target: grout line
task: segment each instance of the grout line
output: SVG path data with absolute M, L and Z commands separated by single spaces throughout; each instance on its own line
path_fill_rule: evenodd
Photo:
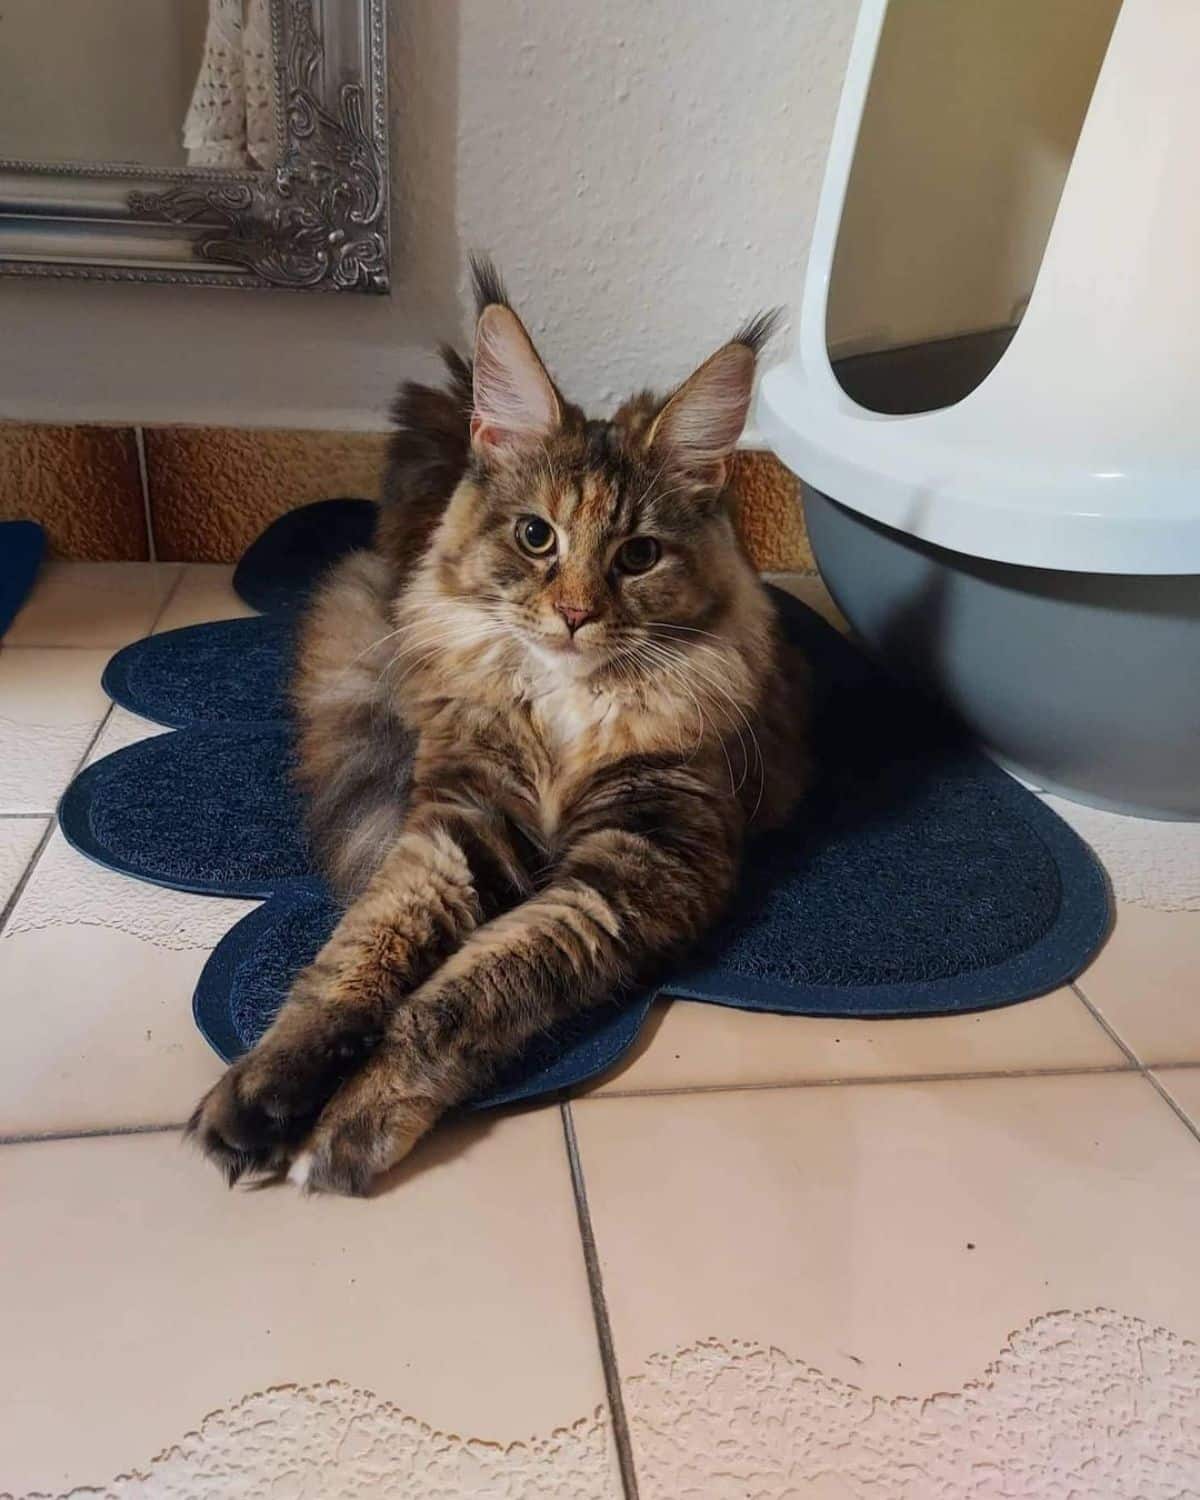
M 10 917 L 28 884 L 34 870 L 46 848 L 57 825 L 54 817 L 50 816 L 44 831 L 24 870 L 18 880 L 8 899 L 0 909 L 0 935 L 2 935 Z
M 145 524 L 147 533 L 148 560 L 154 562 L 158 561 L 152 518 L 149 481 L 144 434 L 144 429 L 140 426 L 135 426 L 134 431 Z
M 602 1275 L 587 1198 L 583 1172 L 570 1104 L 564 1101 L 560 1110 L 597 1337 L 600 1352 L 621 1480 L 626 1500 L 639 1500 L 638 1484 L 613 1337 L 603 1286 Z
M 177 568 L 176 575 L 170 587 L 165 593 L 161 606 L 152 621 L 144 639 L 154 635 L 161 621 L 165 616 L 178 593 L 181 589 L 187 572 L 187 564 L 174 564 Z
M 48 825 L 31 858 L 9 898 L 0 910 L 0 937 L 2 937 L 7 923 L 18 902 L 23 894 L 57 826 L 57 816 L 55 812 L 48 815 L 49 819 Z M 115 704 L 110 701 L 81 755 L 73 768 L 67 786 L 79 774 L 100 738 L 114 712 Z M 183 572 L 181 568 L 172 585 L 167 591 L 160 607 L 153 619 L 148 635 L 152 633 L 165 612 L 182 582 Z
M 1131 1064 L 1140 1071 L 1145 1071 L 1145 1066 L 1132 1049 L 1091 1001 L 1076 981 L 1071 983 L 1069 987 L 1099 1025 L 1129 1060 Z
M 1148 1069 L 1144 1076 L 1185 1127 L 1196 1139 L 1200 1142 L 1200 1125 L 1193 1121 L 1154 1072 Z
M 0 1134 L 0 1147 L 6 1146 L 63 1141 L 84 1140 L 180 1132 L 184 1129 L 184 1122 L 164 1124 L 138 1125 L 52 1130 L 20 1133 Z
M 1089 999 L 1077 983 L 1072 983 L 1071 988 L 1103 1029 L 1131 1061 L 1143 1078 L 1151 1085 L 1188 1131 L 1200 1142 L 1200 1126 L 1190 1118 L 1157 1076 L 1153 1066 L 1141 1062 L 1133 1051 Z M 1200 1064 L 1162 1064 L 1158 1067 L 1189 1066 L 1195 1068 Z
M 53 816 L 53 812 L 20 812 L 16 813 L 0 813 L 0 822 L 14 820 L 34 820 L 48 818 Z
M 738 1092 L 766 1092 L 770 1091 L 905 1084 L 915 1084 L 1013 1079 L 1097 1076 L 1142 1071 L 1141 1064 L 1114 1064 L 1076 1067 L 987 1070 L 964 1073 L 905 1073 L 874 1076 L 847 1076 L 779 1081 L 766 1083 L 735 1083 L 621 1090 L 606 1090 L 578 1096 L 588 1102 L 621 1099 Z

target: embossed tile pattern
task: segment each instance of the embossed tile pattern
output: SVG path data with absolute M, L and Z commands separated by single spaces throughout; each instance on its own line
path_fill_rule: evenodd
M 1001 1495 L 1036 1500 L 1174 1500 L 1193 1495 L 1200 1466 L 1200 1345 L 1138 1319 L 1103 1308 L 1049 1313 L 1013 1332 L 993 1361 L 965 1386 L 919 1398 L 878 1399 L 851 1380 L 839 1380 L 771 1345 L 713 1338 L 655 1357 L 625 1383 L 625 1403 L 639 1462 L 639 1494 L 646 1500 L 798 1496 L 829 1500 L 969 1500 Z
M 0 1195 L 7 1223 L 0 1244 L 0 1441 L 4 1485 L 16 1495 L 92 1484 L 107 1495 L 426 1495 L 580 1496 L 582 1500 L 615 1500 L 619 1493 L 607 1441 L 603 1386 L 558 1114 L 551 1110 L 446 1129 L 414 1159 L 390 1192 L 372 1200 L 305 1199 L 289 1189 L 230 1192 L 214 1171 L 171 1133 L 0 1147 Z M 146 1469 L 167 1449 L 170 1466 L 142 1489 L 109 1489 L 116 1476 Z M 313 1438 L 290 1450 L 278 1490 L 268 1483 L 281 1458 L 263 1447 L 301 1432 Z M 189 1464 L 210 1475 L 210 1487 L 166 1487 Z M 383 1465 L 397 1475 L 394 1488 L 378 1484 Z M 497 1471 L 506 1482 L 487 1489 L 483 1479 Z M 323 1441 L 331 1465 L 314 1468 Z
M 20 649 L 0 647 L 0 813 L 51 813 L 103 718 L 109 701 L 100 686 L 100 674 L 111 653 L 107 651 Z
M 1043 800 L 1092 847 L 1109 873 L 1118 902 L 1165 911 L 1188 911 L 1200 913 L 1200 821 L 1189 822 L 1143 819 L 1095 809 L 1047 793 Z
M 166 727 L 145 719 L 115 704 L 111 710 L 87 758 L 88 765 L 119 749 L 156 735 L 168 732 Z
M 788 1361 L 871 1396 L 929 1398 L 979 1379 L 1018 1331 L 1049 1314 L 1101 1308 L 1169 1330 L 1174 1339 L 1200 1339 L 1200 1286 L 1192 1265 L 1200 1220 L 1200 1151 L 1194 1138 L 1147 1081 L 1134 1073 L 1085 1076 L 869 1085 L 576 1102 L 572 1105 L 616 1345 L 624 1374 L 638 1375 L 647 1359 L 711 1339 L 781 1349 Z M 1051 1363 L 1045 1370 L 1046 1401 L 1070 1400 L 1069 1374 Z M 718 1446 L 692 1463 L 715 1484 L 724 1455 Z
M 219 1077 L 221 1064 L 194 1026 L 190 999 L 211 947 L 256 903 L 190 895 L 124 877 L 83 858 L 56 830 L 0 935 L 0 1134 L 165 1125 L 185 1121 L 201 1092 Z
M 10 818 L 0 818 L 0 911 L 6 905 L 26 870 L 46 829 L 48 820 L 36 818 Z

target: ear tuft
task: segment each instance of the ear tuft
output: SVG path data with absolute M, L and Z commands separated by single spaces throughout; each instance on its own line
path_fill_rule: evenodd
M 476 451 L 505 449 L 542 441 L 560 428 L 562 418 L 561 405 L 555 388 L 517 314 L 504 303 L 493 302 L 483 307 L 477 322 L 473 366 L 473 408 L 471 422 L 471 441 Z
M 784 320 L 784 312 L 781 307 L 761 311 L 750 318 L 738 331 L 731 342 L 742 344 L 749 348 L 756 358 L 781 327 Z
M 470 257 L 470 265 L 472 284 L 476 305 L 476 317 L 480 316 L 488 305 L 511 306 L 502 278 L 491 257 L 476 251 Z
M 725 481 L 729 459 L 744 427 L 752 393 L 757 354 L 778 326 L 778 312 L 763 313 L 746 324 L 732 340 L 716 352 L 669 398 L 651 427 L 647 445 L 671 457 L 706 482 L 720 486 Z

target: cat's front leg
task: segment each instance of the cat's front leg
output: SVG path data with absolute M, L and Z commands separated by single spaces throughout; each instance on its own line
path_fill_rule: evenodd
M 484 818 L 427 801 L 415 809 L 406 828 L 362 895 L 351 905 L 317 958 L 299 977 L 275 1021 L 252 1051 L 232 1065 L 198 1106 L 187 1128 L 232 1183 L 248 1171 L 270 1171 L 285 1166 L 333 1094 L 365 1064 L 386 1036 L 395 1009 L 506 897 L 522 894 L 521 875 L 509 859 L 499 832 Z
M 700 935 L 724 905 L 736 872 L 736 818 L 704 820 L 707 832 L 695 845 L 684 828 L 673 843 L 617 828 L 592 833 L 569 854 L 552 886 L 478 929 L 393 1016 L 385 1038 L 362 1069 L 336 1092 L 293 1162 L 288 1176 L 305 1190 L 363 1194 L 377 1175 L 401 1160 L 443 1112 L 481 1092 L 536 1036 L 570 1014 L 608 999 L 621 982 L 639 977 L 652 962 Z M 633 814 L 641 821 L 647 808 L 643 800 Z

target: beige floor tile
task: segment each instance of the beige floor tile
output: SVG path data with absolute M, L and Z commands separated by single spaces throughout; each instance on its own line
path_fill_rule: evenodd
M 1145 1065 L 1200 1062 L 1200 911 L 1161 911 L 1120 902 L 1114 931 L 1104 949 L 1077 983 L 1080 989 Z
M 45 565 L 31 595 L 6 634 L 5 645 L 57 647 L 67 646 L 117 648 L 148 634 L 179 575 L 178 565 L 142 563 L 99 563 L 52 561 Z
M 883 1021 L 783 1016 L 679 1000 L 657 1006 L 632 1052 L 595 1088 L 600 1094 L 712 1087 L 761 1086 L 826 1080 L 1115 1067 L 1127 1066 L 1126 1057 L 1069 989 L 1028 1002 L 972 1015 Z
M 1004 1487 L 1005 1467 L 1020 1466 L 1023 1447 L 1052 1439 L 1069 1410 L 1091 1401 L 1103 1459 L 1110 1383 L 1105 1341 L 1137 1372 L 1140 1346 L 1161 1326 L 1169 1358 L 1190 1371 L 1184 1392 L 1146 1375 L 1173 1425 L 1162 1441 L 1179 1444 L 1180 1406 L 1200 1420 L 1200 1286 L 1194 1256 L 1200 1229 L 1200 1153 L 1195 1140 L 1147 1081 L 1136 1074 L 868 1085 L 576 1102 L 572 1109 L 646 1499 L 743 1493 L 907 1497 L 976 1493 L 971 1462 L 990 1461 L 995 1494 L 1070 1494 L 1070 1487 Z M 962 1458 L 973 1484 L 930 1480 L 940 1461 L 938 1430 L 958 1448 L 977 1437 L 980 1448 Z M 883 1482 L 886 1452 L 911 1440 L 924 1478 Z M 1066 1432 L 1049 1468 L 1080 1459 Z M 875 1489 L 850 1482 L 861 1461 L 880 1480 Z M 1092 1494 L 1177 1493 L 1101 1485 Z M 828 1452 L 826 1427 L 841 1434 L 841 1454 Z M 1024 1399 L 1010 1394 L 1015 1374 L 1026 1383 Z
M 107 650 L 5 649 L 0 649 L 0 813 L 50 813 L 77 767 L 110 704 L 98 681 L 110 654 Z
M 193 1024 L 190 998 L 211 947 L 255 903 L 184 894 L 128 878 L 83 858 L 56 831 L 0 936 L 0 1134 L 92 1129 L 173 1123 L 186 1119 L 200 1093 L 217 1078 L 221 1065 Z
M 141 717 L 115 704 L 88 756 L 86 764 L 90 765 L 117 750 L 151 737 L 168 732 L 167 727 Z
M 843 633 L 849 633 L 850 627 L 831 596 L 824 582 L 819 575 L 792 572 L 784 573 L 769 573 L 764 575 L 767 581 L 806 604 L 830 624 Z
M 1137 818 L 1090 807 L 1047 793 L 1042 799 L 1090 845 L 1109 874 L 1117 901 L 1164 911 L 1191 911 L 1200 914 L 1200 821 L 1177 821 Z
M 1200 1134 L 1200 1067 L 1155 1069 L 1155 1076 Z
M 16 818 L 0 818 L 0 910 L 9 901 L 35 852 L 47 826 L 47 819 L 22 817 Z
M 159 1496 L 522 1496 L 617 1500 L 603 1412 L 604 1393 L 558 1113 L 549 1110 L 446 1128 L 374 1200 L 304 1199 L 289 1188 L 229 1192 L 212 1169 L 170 1134 L 13 1145 L 0 1149 L 0 1192 L 6 1223 L 0 1246 L 0 1355 L 5 1396 L 0 1412 L 3 1483 L 17 1495 L 88 1484 L 126 1499 Z M 143 1477 L 109 1490 L 113 1477 L 133 1471 Z
M 156 633 L 210 621 L 252 616 L 258 613 L 242 601 L 232 588 L 233 567 L 221 564 L 192 564 L 184 566 L 180 582 L 156 627 Z

